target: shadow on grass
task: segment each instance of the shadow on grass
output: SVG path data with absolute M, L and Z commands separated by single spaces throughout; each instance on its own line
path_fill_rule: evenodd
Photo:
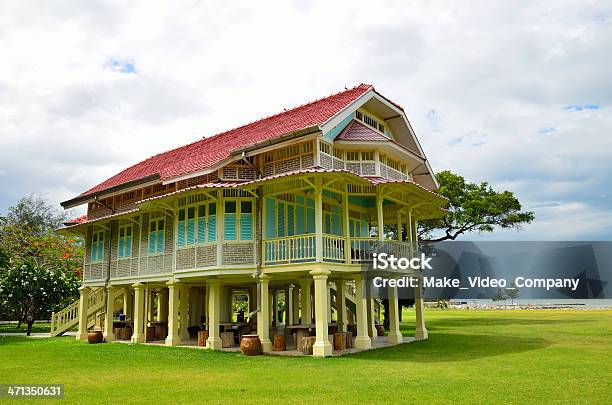
M 551 345 L 551 342 L 541 338 L 531 338 L 511 336 L 474 334 L 449 334 L 439 333 L 430 335 L 428 340 L 424 341 L 383 348 L 347 356 L 363 359 L 396 361 L 424 363 L 449 362 L 462 362 L 476 359 L 543 349 Z

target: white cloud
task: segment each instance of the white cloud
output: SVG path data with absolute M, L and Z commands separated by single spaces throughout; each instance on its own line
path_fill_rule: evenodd
M 612 137 L 612 76 L 608 73 L 612 62 L 612 5 L 600 1 L 474 2 L 451 3 L 438 1 L 402 2 L 237 2 L 190 1 L 97 2 L 4 2 L 0 18 L 0 42 L 4 46 L 0 68 L 0 174 L 0 212 L 29 192 L 40 192 L 55 203 L 73 196 L 147 156 L 250 121 L 361 82 L 373 83 L 379 91 L 404 106 L 435 170 L 453 169 L 474 181 L 484 181 L 516 191 L 526 208 L 536 210 L 537 220 L 516 237 L 537 239 L 561 236 L 612 238 L 610 193 Z M 502 231 L 492 237 L 515 237 Z

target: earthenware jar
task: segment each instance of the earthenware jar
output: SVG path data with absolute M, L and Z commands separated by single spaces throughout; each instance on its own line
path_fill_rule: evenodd
M 243 335 L 240 344 L 240 348 L 242 353 L 247 356 L 259 355 L 262 351 L 261 346 L 261 342 L 258 335 Z
M 90 344 L 93 343 L 102 343 L 103 341 L 103 334 L 101 330 L 93 330 L 95 331 L 90 331 L 88 334 L 88 341 Z

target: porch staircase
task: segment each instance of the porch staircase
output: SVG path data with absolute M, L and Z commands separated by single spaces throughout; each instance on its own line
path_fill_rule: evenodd
M 347 290 L 345 294 L 345 304 L 352 313 L 355 314 L 356 312 L 356 304 L 354 295 L 353 291 L 347 288 Z M 337 311 L 337 300 L 336 289 L 335 287 L 331 287 L 330 289 L 332 301 L 332 307 L 336 309 Z
M 51 330 L 50 334 L 52 337 L 60 335 L 77 325 L 79 321 L 79 301 L 78 299 L 59 312 L 52 314 L 51 323 Z M 104 310 L 104 288 L 99 288 L 92 291 L 89 296 L 88 311 L 88 317 L 87 328 L 93 327 L 96 321 L 96 316 Z

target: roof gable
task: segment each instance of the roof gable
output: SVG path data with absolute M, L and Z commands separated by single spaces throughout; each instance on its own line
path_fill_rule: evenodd
M 334 140 L 337 141 L 343 140 L 348 141 L 362 141 L 387 142 L 391 140 L 379 132 L 374 130 L 359 122 L 353 119 L 335 138 Z

